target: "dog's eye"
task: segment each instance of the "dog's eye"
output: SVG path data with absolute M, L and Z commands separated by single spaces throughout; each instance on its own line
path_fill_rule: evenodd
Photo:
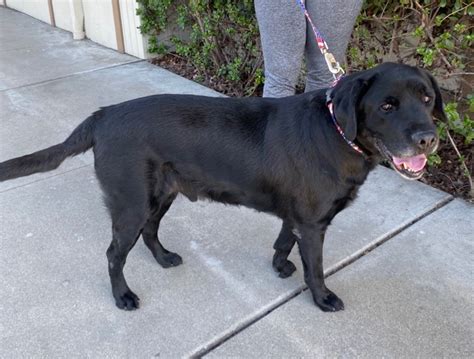
M 432 98 L 428 96 L 423 96 L 423 101 L 425 104 L 429 104 L 431 102 Z
M 389 112 L 389 111 L 393 110 L 394 106 L 391 104 L 389 103 L 385 103 L 380 106 L 381 110 L 385 112 Z

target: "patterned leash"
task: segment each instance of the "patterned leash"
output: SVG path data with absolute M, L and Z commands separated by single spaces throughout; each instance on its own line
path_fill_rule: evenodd
M 313 31 L 319 49 L 325 60 L 329 70 L 335 79 L 327 93 L 327 106 L 334 124 L 337 130 L 344 140 L 357 152 L 364 156 L 367 156 L 362 149 L 346 137 L 343 130 L 337 121 L 334 112 L 334 108 L 331 96 L 331 89 L 335 86 L 345 73 L 341 66 L 336 60 L 334 56 L 329 50 L 328 46 L 321 34 L 314 24 L 306 8 L 303 0 L 296 0 Z
M 323 37 L 319 31 L 314 24 L 306 8 L 303 0 L 295 0 L 300 7 L 303 13 L 310 25 L 312 29 L 315 36 L 318 47 L 325 60 L 329 70 L 332 74 L 335 80 L 335 84 L 343 76 L 345 72 L 340 65 L 336 60 L 334 56 L 329 50 L 328 46 Z

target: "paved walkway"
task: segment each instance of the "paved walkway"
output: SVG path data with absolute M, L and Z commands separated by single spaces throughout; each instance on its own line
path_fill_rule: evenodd
M 56 171 L 0 183 L 0 358 L 67 357 L 119 358 L 186 357 L 196 355 L 270 358 L 291 357 L 472 357 L 474 353 L 474 262 L 473 258 L 474 207 L 421 183 L 405 181 L 390 170 L 379 168 L 371 174 L 356 203 L 337 218 L 328 232 L 325 250 L 325 267 L 329 274 L 328 284 L 345 301 L 346 311 L 326 315 L 315 307 L 303 283 L 301 266 L 296 251 L 291 255 L 299 270 L 289 279 L 280 280 L 271 268 L 272 245 L 280 226 L 278 219 L 246 209 L 179 199 L 164 220 L 160 234 L 166 247 L 183 255 L 184 265 L 166 270 L 157 265 L 141 240 L 130 254 L 125 271 L 130 286 L 142 298 L 142 308 L 131 313 L 116 309 L 111 295 L 105 253 L 110 240 L 110 224 L 93 171 L 92 157 L 90 153 L 67 161 Z M 79 122 L 101 106 L 156 93 L 189 93 L 219 96 L 216 92 L 142 61 L 101 47 L 89 41 L 73 41 L 70 34 L 8 9 L 0 8 L 0 161 L 34 151 L 62 141 Z

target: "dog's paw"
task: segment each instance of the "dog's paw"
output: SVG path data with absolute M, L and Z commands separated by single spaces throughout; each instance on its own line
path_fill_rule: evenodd
M 177 254 L 172 252 L 169 252 L 160 257 L 156 257 L 157 262 L 164 268 L 168 268 L 177 266 L 183 263 L 182 257 Z
M 317 306 L 323 311 L 328 312 L 334 312 L 342 310 L 344 310 L 344 304 L 342 300 L 335 294 L 328 290 L 322 295 L 318 296 L 313 296 L 314 301 Z
M 277 250 L 275 253 L 273 258 L 272 265 L 275 271 L 279 273 L 279 277 L 281 278 L 285 278 L 289 277 L 296 271 L 296 267 L 295 266 L 292 262 L 287 259 L 288 257 L 288 253 L 286 252 L 283 253 Z
M 134 310 L 139 308 L 139 302 L 140 300 L 138 296 L 131 291 L 129 289 L 128 291 L 121 295 L 116 297 L 116 304 L 118 308 L 125 310 Z
M 279 277 L 282 278 L 287 278 L 291 276 L 296 270 L 296 268 L 294 264 L 290 261 L 289 260 L 285 260 L 284 262 L 279 264 L 278 266 L 274 266 L 275 271 L 279 272 Z

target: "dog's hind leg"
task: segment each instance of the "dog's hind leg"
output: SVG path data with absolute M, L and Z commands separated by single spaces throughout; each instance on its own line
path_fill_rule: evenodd
M 156 260 L 163 268 L 167 268 L 180 265 L 182 262 L 182 258 L 177 254 L 169 251 L 163 247 L 158 238 L 158 232 L 160 221 L 169 209 L 171 205 L 176 197 L 176 194 L 170 194 L 168 195 L 163 195 L 156 197 L 156 203 L 153 204 L 150 216 L 147 221 L 142 232 L 143 239 L 146 245 L 150 250 Z
M 110 245 L 107 250 L 108 266 L 113 295 L 117 305 L 120 309 L 131 310 L 138 308 L 140 299 L 131 291 L 126 282 L 123 271 L 127 256 L 139 237 L 148 216 L 147 189 L 145 183 L 145 176 L 139 162 L 125 166 L 111 165 L 117 163 L 116 158 L 96 155 L 96 173 L 104 192 L 104 199 L 110 213 L 112 221 L 112 231 L 113 237 Z
M 287 259 L 297 239 L 296 235 L 293 232 L 293 227 L 288 221 L 284 220 L 282 226 L 282 228 L 278 237 L 274 244 L 275 253 L 272 260 L 273 267 L 279 274 L 279 278 L 286 278 L 292 275 L 292 274 L 296 269 L 295 265 Z
M 124 267 L 128 253 L 132 249 L 136 242 L 145 223 L 146 219 L 142 206 L 138 207 L 132 205 L 124 209 L 118 210 L 115 208 L 111 211 L 112 217 L 112 223 L 113 239 L 107 251 L 107 256 L 109 263 L 109 273 L 111 281 L 113 295 L 117 305 L 120 309 L 131 310 L 138 308 L 139 304 L 139 298 L 131 291 L 126 282 L 123 272 Z

